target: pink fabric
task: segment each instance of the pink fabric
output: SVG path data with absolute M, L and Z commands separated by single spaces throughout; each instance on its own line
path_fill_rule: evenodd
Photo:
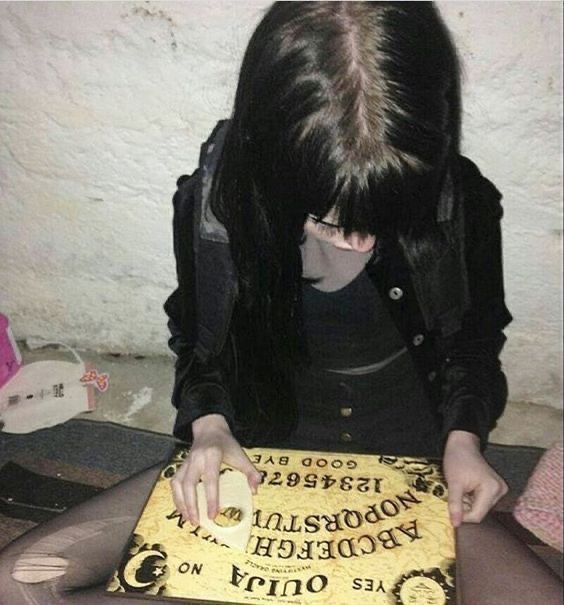
M 0 387 L 6 383 L 17 373 L 21 366 L 22 360 L 18 349 L 9 325 L 9 321 L 7 317 L 0 313 Z
M 554 445 L 545 452 L 533 472 L 522 495 L 518 499 L 513 514 L 520 523 L 544 542 L 561 552 L 563 551 L 563 444 Z

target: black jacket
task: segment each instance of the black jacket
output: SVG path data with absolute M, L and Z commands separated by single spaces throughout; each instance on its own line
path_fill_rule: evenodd
M 502 215 L 501 194 L 469 159 L 459 156 L 451 184 L 459 193 L 439 202 L 437 219 L 452 245 L 432 270 L 423 272 L 408 265 L 397 244 L 389 242 L 379 248 L 377 259 L 367 265 L 367 270 L 387 305 L 413 357 L 416 367 L 441 418 L 444 437 L 454 428 L 469 431 L 479 435 L 483 448 L 506 403 L 507 384 L 498 358 L 505 340 L 502 330 L 512 320 L 504 302 L 500 223 Z M 237 280 L 226 231 L 209 209 L 209 193 L 213 174 L 229 122 L 221 120 L 201 149 L 199 168 L 190 176 L 180 176 L 173 200 L 174 212 L 173 227 L 178 286 L 165 303 L 171 335 L 169 346 L 177 356 L 172 402 L 178 411 L 173 434 L 182 439 L 191 440 L 191 422 L 203 415 L 217 413 L 224 415 L 238 438 L 244 444 L 274 443 L 286 435 L 294 424 L 296 411 L 291 379 L 263 360 L 257 364 L 245 321 L 241 321 L 237 309 Z

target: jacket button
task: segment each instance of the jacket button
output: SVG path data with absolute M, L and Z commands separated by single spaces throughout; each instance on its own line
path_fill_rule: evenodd
M 342 434 L 341 432 L 340 438 L 342 442 L 351 442 L 352 440 L 352 436 L 351 434 L 347 432 L 343 432 Z
M 431 371 L 427 376 L 429 382 L 433 382 L 436 378 L 437 376 L 437 372 L 435 371 Z
M 352 414 L 352 408 L 350 407 L 341 407 L 340 410 L 340 415 L 343 417 L 350 417 Z
M 388 294 L 390 298 L 391 299 L 396 301 L 401 299 L 403 297 L 404 293 L 402 289 L 398 287 L 394 287 L 389 290 Z
M 418 334 L 414 336 L 412 341 L 414 346 L 418 346 L 422 344 L 424 341 L 424 335 L 422 334 Z

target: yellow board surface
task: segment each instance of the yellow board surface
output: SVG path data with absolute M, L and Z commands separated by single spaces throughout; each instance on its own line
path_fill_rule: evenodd
M 121 562 L 107 586 L 108 592 L 139 597 L 182 598 L 204 603 L 268 604 L 395 605 L 443 605 L 455 603 L 455 554 L 454 533 L 448 518 L 446 486 L 437 461 L 428 459 L 259 448 L 247 449 L 247 454 L 263 476 L 263 482 L 254 498 L 251 536 L 245 552 L 222 545 L 206 530 L 183 522 L 174 508 L 169 481 L 189 452 L 180 447 L 163 469 L 146 504 Z M 222 473 L 233 472 L 229 467 L 223 466 Z

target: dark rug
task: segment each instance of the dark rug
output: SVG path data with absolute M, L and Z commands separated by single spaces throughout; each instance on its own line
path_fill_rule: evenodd
M 0 433 L 0 549 L 7 544 L 36 525 L 87 499 L 93 495 L 140 471 L 168 458 L 176 442 L 173 437 L 163 434 L 131 428 L 108 422 L 100 422 L 83 419 L 73 419 L 63 424 L 29 434 L 19 435 Z
M 0 433 L 0 548 L 38 523 L 58 514 L 98 492 L 139 471 L 166 460 L 178 442 L 172 436 L 128 427 L 108 422 L 100 422 L 83 419 L 73 419 L 61 425 L 23 435 Z M 562 556 L 518 524 L 511 514 L 516 499 L 524 490 L 527 480 L 544 451 L 540 448 L 521 446 L 491 445 L 485 454 L 489 462 L 508 483 L 511 492 L 496 506 L 495 515 L 505 526 L 523 541 L 558 573 L 562 576 Z
M 177 441 L 172 436 L 128 427 L 108 422 L 101 422 L 84 419 L 73 419 L 63 424 L 24 435 L 0 433 L 0 466 L 9 461 L 13 461 L 22 456 L 29 458 L 44 458 L 82 467 L 100 470 L 118 475 L 127 476 L 144 469 L 166 458 Z

